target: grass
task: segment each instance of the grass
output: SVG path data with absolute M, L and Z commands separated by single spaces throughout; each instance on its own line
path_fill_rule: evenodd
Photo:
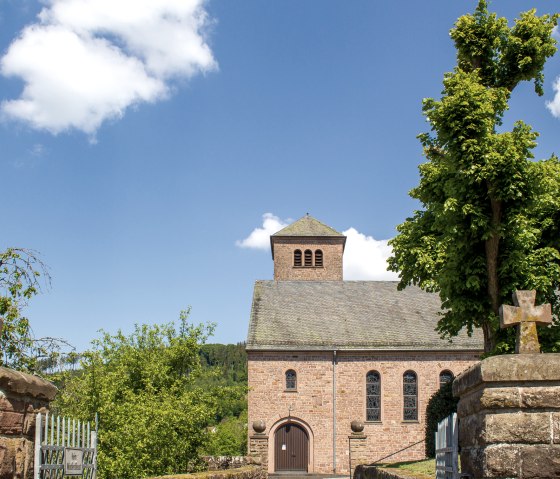
M 419 479 L 431 479 L 435 478 L 435 459 L 428 459 L 420 461 L 411 461 L 376 465 L 385 469 L 396 469 L 412 477 Z

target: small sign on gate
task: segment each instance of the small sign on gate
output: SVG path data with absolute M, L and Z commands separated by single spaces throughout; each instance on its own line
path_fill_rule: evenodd
M 72 476 L 77 475 L 83 475 L 83 450 L 76 448 L 64 448 L 64 474 Z

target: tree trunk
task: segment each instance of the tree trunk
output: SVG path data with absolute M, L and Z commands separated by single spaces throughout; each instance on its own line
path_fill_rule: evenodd
M 484 337 L 484 352 L 487 353 L 493 351 L 496 345 L 496 332 L 490 322 L 485 322 L 482 326 L 483 333 Z
M 500 236 L 499 227 L 501 222 L 502 210 L 502 205 L 501 201 L 494 199 L 490 194 L 491 214 L 491 235 L 485 242 L 487 273 L 487 289 L 492 311 L 496 316 L 499 314 L 500 300 L 500 292 L 498 274 L 498 259 Z M 485 352 L 489 352 L 495 347 L 496 335 L 490 323 L 488 321 L 483 325 Z

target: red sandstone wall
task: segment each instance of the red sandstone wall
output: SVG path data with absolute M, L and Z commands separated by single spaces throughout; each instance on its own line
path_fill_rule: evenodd
M 49 382 L 38 377 L 6 368 L 0 366 L 0 479 L 33 479 L 35 421 L 37 412 L 45 413 L 48 409 L 48 405 L 54 398 L 57 392 L 57 388 Z
M 382 381 L 382 406 L 380 423 L 366 423 L 364 431 L 366 436 L 368 463 L 423 439 L 424 435 L 425 410 L 429 397 L 439 388 L 439 373 L 447 368 L 456 375 L 477 361 L 477 355 L 473 353 L 407 352 L 339 352 L 336 370 L 337 396 L 336 400 L 337 440 L 337 473 L 347 473 L 349 468 L 348 437 L 351 432 L 350 423 L 354 420 L 365 420 L 365 377 L 367 372 L 374 369 L 380 373 Z M 274 438 L 271 429 L 290 413 L 288 409 L 292 405 L 291 415 L 305 422 L 313 432 L 310 472 L 333 473 L 332 456 L 332 352 L 261 352 L 249 351 L 249 425 L 258 420 L 265 420 L 271 451 Z M 414 370 L 418 375 L 419 405 L 419 421 L 411 423 L 402 421 L 402 374 L 409 369 Z M 415 447 L 388 459 L 390 461 L 412 460 L 424 458 L 424 445 L 421 443 Z M 284 374 L 287 369 L 294 369 L 298 376 L 297 392 L 285 392 Z M 274 471 L 273 458 L 269 457 L 269 471 Z
M 274 279 L 277 280 L 343 280 L 342 274 L 343 238 L 330 238 L 326 237 L 305 239 L 306 238 L 290 238 L 282 237 L 273 239 L 274 245 Z M 296 249 L 302 250 L 302 258 L 305 250 L 310 248 L 314 253 L 317 248 L 323 251 L 323 267 L 293 267 L 293 254 Z

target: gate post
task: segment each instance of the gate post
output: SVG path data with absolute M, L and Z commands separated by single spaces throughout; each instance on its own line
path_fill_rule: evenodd
M 349 440 L 349 463 L 350 468 L 349 475 L 352 479 L 355 470 L 358 465 L 367 464 L 368 460 L 367 453 L 367 444 L 366 442 L 367 436 L 363 434 L 364 424 L 360 421 L 352 421 L 351 425 L 352 433 L 348 436 Z
M 255 421 L 252 426 L 255 433 L 249 436 L 248 454 L 257 461 L 259 461 L 264 471 L 268 471 L 268 436 L 264 433 L 266 426 L 264 421 Z
M 96 415 L 96 425 L 95 423 L 96 430 L 90 432 L 90 447 L 95 449 L 93 450 L 95 450 L 93 458 L 93 466 L 92 479 L 96 479 L 97 477 L 97 413 Z
M 35 447 L 34 456 L 34 473 L 33 475 L 34 479 L 40 479 L 41 454 L 41 435 L 42 427 L 41 429 L 42 421 L 42 414 L 38 413 L 36 417 L 35 428 L 35 440 L 34 449 Z
M 249 437 L 249 455 L 262 465 L 264 471 L 268 471 L 268 436 L 264 434 L 256 434 Z
M 489 357 L 468 369 L 456 378 L 453 384 L 453 394 L 461 399 L 458 404 L 459 430 L 459 444 L 461 448 L 461 464 L 462 472 L 470 474 L 473 479 L 512 477 L 523 479 L 547 478 L 560 477 L 560 353 L 506 355 Z

